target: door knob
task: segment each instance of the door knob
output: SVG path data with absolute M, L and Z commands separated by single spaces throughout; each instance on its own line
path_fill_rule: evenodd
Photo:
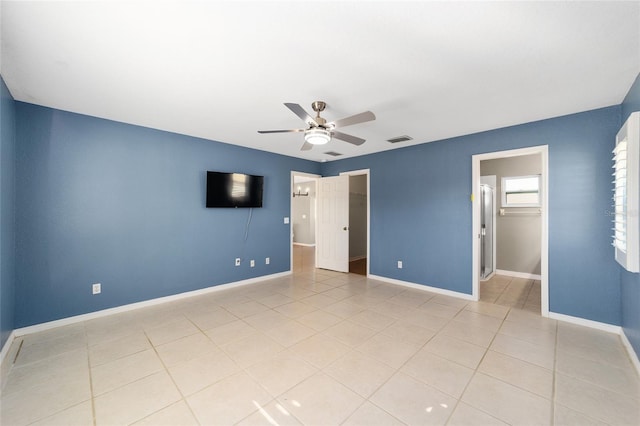
M 348 227 L 344 226 L 346 227 L 343 227 L 343 230 L 346 231 L 348 230 Z

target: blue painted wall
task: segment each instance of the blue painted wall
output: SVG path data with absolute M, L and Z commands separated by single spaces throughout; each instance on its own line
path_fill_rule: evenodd
M 622 317 L 622 324 L 625 333 L 632 345 L 636 353 L 640 356 L 640 274 L 632 274 L 621 268 Z M 621 125 L 625 122 L 631 113 L 635 111 L 640 111 L 640 74 L 639 74 L 624 100 L 622 107 L 622 116 Z M 640 221 L 640 218 L 635 219 Z
M 15 160 L 15 103 L 3 79 L 0 76 L 0 349 L 3 347 L 14 328 L 15 252 Z
M 626 300 L 638 296 L 638 277 L 622 275 L 610 248 L 610 153 L 623 113 L 638 103 L 638 81 L 623 105 L 365 156 L 320 164 L 244 148 L 10 101 L 8 111 L 16 116 L 15 140 L 8 145 L 15 150 L 16 210 L 16 261 L 14 328 L 233 281 L 289 270 L 289 228 L 281 222 L 289 213 L 290 170 L 335 175 L 342 171 L 371 168 L 371 273 L 471 294 L 471 155 L 545 144 L 549 146 L 550 212 L 550 308 L 554 312 L 625 326 L 628 335 L 639 334 L 638 306 Z M 254 209 L 248 240 L 243 241 L 249 210 L 204 209 L 205 170 L 238 171 L 266 176 L 265 208 Z M 256 268 L 233 267 L 234 257 L 258 260 Z M 92 297 L 89 284 L 101 281 L 104 293 Z M 3 186 L 5 169 L 5 116 L 3 111 Z M 405 261 L 403 270 L 396 269 L 397 259 Z M 262 262 L 267 255 L 273 260 L 267 268 Z M 3 190 L 3 218 L 7 215 Z M 7 301 L 4 286 L 1 300 Z
M 471 201 L 471 155 L 540 145 L 549 145 L 549 292 L 551 311 L 617 325 L 621 324 L 620 271 L 614 260 L 610 239 L 610 218 L 607 213 L 611 203 L 611 154 L 620 119 L 620 106 L 587 112 L 354 158 L 325 163 L 322 168 L 323 175 L 336 175 L 343 171 L 369 168 L 371 191 L 371 274 L 472 294 Z M 397 269 L 396 260 L 403 260 L 403 269 Z
M 21 327 L 126 304 L 289 270 L 290 257 L 289 226 L 283 224 L 283 218 L 290 215 L 290 170 L 319 173 L 320 164 L 256 150 L 129 125 L 16 102 L 16 153 L 17 273 L 15 327 Z M 205 182 L 207 170 L 240 172 L 265 176 L 264 208 L 253 210 L 246 242 L 245 233 L 250 209 L 205 209 Z M 91 295 L 91 283 L 102 282 L 102 295 Z M 246 260 L 240 268 L 233 265 L 236 256 Z M 249 268 L 248 259 L 256 259 L 256 268 Z M 266 256 L 271 258 L 270 266 L 263 263 Z

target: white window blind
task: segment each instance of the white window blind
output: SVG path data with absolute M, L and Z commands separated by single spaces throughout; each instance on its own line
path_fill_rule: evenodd
M 614 211 L 613 218 L 613 245 L 615 249 L 615 259 L 630 272 L 640 272 L 640 238 L 639 234 L 640 222 L 638 212 L 638 200 L 640 196 L 639 177 L 640 160 L 639 153 L 640 111 L 631 115 L 616 137 L 616 146 L 613 151 L 614 186 L 613 207 Z

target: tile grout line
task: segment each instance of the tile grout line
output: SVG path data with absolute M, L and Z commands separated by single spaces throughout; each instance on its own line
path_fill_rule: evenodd
M 403 372 L 401 370 L 410 360 L 414 358 L 416 354 L 425 348 L 428 343 L 442 332 L 442 330 L 462 312 L 466 310 L 468 303 L 461 307 L 458 311 L 453 317 L 449 318 L 447 322 L 437 331 L 428 329 L 435 332 L 433 336 L 432 336 L 416 350 L 416 352 L 410 357 L 401 365 L 397 368 L 390 366 L 383 362 L 381 363 L 395 369 L 395 372 L 391 376 L 375 389 L 375 391 L 365 400 L 367 401 L 390 415 L 395 418 L 396 417 L 387 412 L 385 409 L 379 406 L 369 399 L 378 391 L 390 381 L 392 377 L 399 373 L 406 375 L 412 379 L 417 381 L 422 384 L 430 388 L 456 399 L 456 402 L 453 408 L 451 413 L 447 419 L 447 422 L 453 414 L 460 401 L 460 398 L 457 398 L 429 384 L 425 383 L 421 380 L 408 373 Z M 382 330 L 378 331 L 374 336 L 381 333 L 385 329 L 391 326 L 391 325 Z M 452 336 L 448 336 L 455 339 L 460 340 Z M 433 297 L 428 300 L 425 303 L 433 299 Z M 445 306 L 449 306 L 451 305 L 442 304 Z M 488 349 L 489 348 L 485 349 L 485 354 Z M 437 356 L 440 358 L 437 354 L 432 355 Z M 398 321 L 397 318 L 394 323 Z M 356 349 L 353 347 L 352 351 Z M 453 362 L 456 364 L 460 365 L 460 364 Z M 464 389 L 461 395 L 464 393 Z M 437 301 L 433 303 L 438 303 Z M 475 370 L 474 373 L 475 376 Z M 466 391 L 466 385 L 465 388 Z
M 207 334 L 203 332 L 207 338 L 228 357 L 238 368 L 238 370 L 246 375 L 272 398 L 268 403 L 275 402 L 281 406 L 279 396 L 272 396 L 271 392 L 261 383 L 255 379 L 253 375 L 247 370 L 251 367 L 260 363 L 258 362 L 245 367 L 236 362 L 236 360 L 222 346 L 213 342 Z M 237 321 L 240 321 L 247 325 L 268 339 L 283 347 L 275 356 L 280 354 L 286 352 L 289 348 L 279 343 L 264 331 L 255 327 L 246 321 L 244 319 L 248 317 L 238 317 L 230 311 L 226 311 L 231 315 L 235 316 Z M 292 318 L 277 311 L 273 308 L 262 304 L 268 308 L 268 309 L 257 314 L 265 312 L 272 311 L 286 317 L 288 321 L 293 321 L 299 324 L 296 318 Z M 256 413 L 264 409 L 262 406 L 260 406 L 233 424 L 237 424 L 247 419 Z M 213 383 L 211 383 L 198 391 L 196 392 L 200 392 L 220 382 L 220 381 L 239 373 L 235 373 L 220 379 Z M 305 378 L 292 386 L 287 391 L 305 381 L 314 375 L 321 371 L 321 370 L 312 365 L 313 368 L 317 370 L 310 376 Z M 287 413 L 302 424 L 302 422 L 292 413 L 285 409 Z M 301 301 L 298 298 L 294 298 L 292 303 Z M 227 342 L 227 344 L 239 340 L 244 339 L 242 338 Z M 192 409 L 187 402 L 190 410 Z M 315 334 L 319 334 L 319 332 L 315 332 Z M 280 294 L 276 291 L 273 292 Z M 284 296 L 288 297 L 290 296 L 284 295 Z M 257 303 L 261 303 L 255 300 Z M 221 308 L 226 309 L 221 306 Z M 194 418 L 196 418 L 194 413 Z
M 313 365 L 313 367 L 317 370 L 315 373 L 292 386 L 286 391 L 281 394 L 281 395 L 285 393 L 291 389 L 308 380 L 319 373 L 326 375 L 339 384 L 355 394 L 356 395 L 362 398 L 363 401 L 351 412 L 347 416 L 340 424 L 344 424 L 355 412 L 367 402 L 373 405 L 386 413 L 395 419 L 397 418 L 382 408 L 370 401 L 368 397 L 364 397 L 343 383 L 332 377 L 332 376 L 325 372 L 325 369 L 336 362 L 338 360 L 344 358 L 348 354 L 352 352 L 361 353 L 356 351 L 356 347 L 353 347 L 343 342 L 338 339 L 335 340 L 348 346 L 349 346 L 349 351 L 345 354 L 330 362 L 327 366 L 320 368 Z M 370 329 L 375 332 L 372 336 L 367 339 L 368 340 L 372 338 L 377 335 L 381 334 L 383 330 L 389 327 L 397 322 L 397 318 L 393 317 L 394 319 L 393 323 L 389 325 L 380 330 Z M 346 318 L 341 318 L 341 321 L 340 321 L 334 325 L 347 322 L 352 323 L 350 324 L 361 325 L 349 320 L 350 316 Z M 315 335 L 323 335 L 326 330 L 318 331 L 314 329 Z M 388 382 L 389 378 L 374 391 L 372 395 L 386 383 Z M 322 308 L 318 308 L 315 312 L 321 311 L 322 312 L 327 312 Z M 291 413 L 288 413 L 297 420 L 300 421 L 296 416 Z M 278 401 L 279 404 L 279 397 L 274 397 L 274 401 Z M 342 300 L 336 300 L 334 304 L 342 302 Z M 293 299 L 296 301 L 304 303 L 299 299 Z M 297 322 L 298 317 L 293 319 L 293 321 Z M 245 417 L 245 419 L 247 418 L 255 412 L 252 412 L 249 416 Z M 367 310 L 371 307 L 365 307 L 365 310 Z M 250 373 L 247 372 L 251 378 L 252 377 Z M 399 369 L 396 369 L 396 372 L 399 372 Z M 376 312 L 380 315 L 382 313 Z M 323 294 L 322 293 L 315 293 L 317 294 Z M 287 347 L 285 351 L 288 349 Z M 262 385 L 259 383 L 261 387 Z
M 93 425 L 96 426 L 97 424 L 95 404 L 94 388 L 93 383 L 93 377 L 91 366 L 90 354 L 89 341 L 86 326 L 86 322 L 82 321 L 85 338 L 85 344 L 87 352 L 87 364 L 89 379 L 90 398 L 91 402 L 91 406 Z
M 394 317 L 394 322 L 380 330 L 377 330 L 376 333 L 360 344 L 355 347 L 350 347 L 349 351 L 332 362 L 320 370 L 325 374 L 326 374 L 341 385 L 345 387 L 363 399 L 362 403 L 358 405 L 356 409 L 347 416 L 341 424 L 343 424 L 364 405 L 367 403 L 371 404 L 387 414 L 401 423 L 406 424 L 387 411 L 369 399 L 380 389 L 395 375 L 400 372 L 402 366 L 398 368 L 392 367 L 387 364 L 356 350 L 356 347 L 360 346 L 372 338 L 383 333 L 381 332 L 390 327 L 399 320 Z M 328 374 L 324 370 L 339 360 L 343 358 L 351 352 L 356 352 L 356 353 L 369 358 L 384 365 L 395 369 L 394 373 L 392 374 L 372 392 L 368 397 L 364 397 L 357 392 Z M 349 320 L 349 317 L 343 319 L 339 324 Z M 351 321 L 348 321 L 354 324 L 359 325 Z M 374 311 L 379 314 L 384 315 L 384 314 Z M 365 310 L 369 310 L 368 306 Z M 413 358 L 414 354 L 409 359 Z
M 484 315 L 479 312 L 475 312 L 467 309 L 468 304 L 467 304 L 459 309 L 457 313 L 452 317 L 448 319 L 444 326 L 441 327 L 418 348 L 404 363 L 397 368 L 393 367 L 394 371 L 390 378 L 383 383 L 374 390 L 369 397 L 363 398 L 363 400 L 354 411 L 350 413 L 342 423 L 346 422 L 349 418 L 365 404 L 368 402 L 389 415 L 394 418 L 395 417 L 379 406 L 373 403 L 369 398 L 372 396 L 388 383 L 391 377 L 392 377 L 398 373 L 402 373 L 431 388 L 435 389 L 448 395 L 448 393 L 441 391 L 433 386 L 414 377 L 411 374 L 400 371 L 409 361 L 415 357 L 417 353 L 423 349 L 430 342 L 437 336 L 442 335 L 444 329 L 461 314 L 459 313 L 466 311 L 473 312 L 480 315 Z M 470 378 L 459 397 L 456 401 L 452 408 L 451 414 L 447 417 L 446 421 L 450 422 L 453 415 L 458 407 L 463 403 L 462 398 L 471 383 L 478 373 L 487 374 L 479 371 L 479 369 L 483 361 L 486 357 L 491 346 L 505 324 L 509 315 L 515 307 L 507 307 L 507 312 L 502 319 L 500 325 L 494 334 L 491 340 L 485 350 L 483 355 L 474 370 Z M 559 339 L 558 332 L 560 327 L 557 321 L 554 328 L 556 333 L 554 341 L 555 343 L 554 350 L 552 384 L 550 415 L 550 425 L 554 424 L 555 411 L 556 405 L 556 389 L 558 374 L 557 368 L 558 364 L 559 350 L 558 345 Z M 93 387 L 93 380 L 91 368 L 91 357 L 89 351 L 88 331 L 85 322 L 83 322 L 83 331 L 85 338 L 85 346 L 87 349 L 87 362 L 89 371 L 91 406 L 94 426 L 97 422 L 95 408 L 95 399 Z M 164 361 L 160 357 L 156 347 L 150 342 L 145 330 L 142 330 L 147 340 L 151 345 L 162 364 L 165 370 L 169 375 L 174 385 L 177 388 L 176 382 L 168 371 L 168 368 Z M 402 320 L 391 315 L 394 319 L 392 323 L 379 330 L 373 330 L 376 332 L 366 340 L 365 342 L 370 339 L 381 334 L 390 327 Z M 183 401 L 186 403 L 186 398 L 178 387 L 178 391 L 182 398 L 144 417 L 144 419 L 166 408 Z M 317 368 L 314 364 L 315 371 L 311 376 L 307 377 L 296 384 L 291 386 L 289 389 L 293 388 L 303 382 L 314 376 L 319 372 L 326 374 L 323 368 Z M 181 314 L 191 323 L 211 341 L 211 338 L 185 314 Z M 246 367 L 238 366 L 240 371 L 242 371 L 253 379 L 252 375 L 248 373 L 248 368 L 263 361 L 259 361 Z M 382 315 L 387 315 L 380 312 L 374 311 L 374 308 L 379 305 L 371 305 L 363 308 Z M 262 335 L 278 343 L 275 339 L 271 338 L 267 333 L 261 330 L 256 330 Z M 354 347 L 350 347 L 348 353 L 357 352 L 357 348 L 363 344 L 364 342 L 359 345 Z M 298 321 L 300 317 L 288 318 L 288 320 L 298 324 L 302 324 Z M 349 320 L 351 317 L 341 318 L 341 322 L 349 321 L 350 322 L 357 325 L 362 325 Z M 325 308 L 318 308 L 312 305 L 310 305 L 317 309 L 313 312 L 330 312 L 325 310 Z M 280 345 L 285 348 L 278 352 L 279 354 L 288 350 L 291 346 Z M 254 380 L 255 382 L 269 394 L 270 394 L 263 385 L 256 380 Z M 256 411 L 252 411 L 249 415 L 239 421 L 241 422 L 256 413 Z M 313 336 L 322 334 L 322 331 L 320 331 L 313 329 L 314 333 L 311 337 Z M 333 380 L 351 390 L 351 388 L 340 381 L 336 379 Z M 188 408 L 195 419 L 197 419 L 190 406 L 187 404 Z M 279 403 L 278 397 L 273 397 L 271 401 Z M 225 378 L 223 378 L 205 387 L 204 389 L 216 383 L 218 383 Z M 448 336 L 457 340 L 466 341 L 455 336 Z M 227 353 L 214 342 L 215 347 L 221 348 L 222 353 Z M 507 382 L 503 382 L 521 389 L 524 389 L 520 387 Z M 335 300 L 335 303 L 341 303 L 345 299 Z M 244 318 L 236 318 L 246 324 Z M 494 415 L 487 413 L 485 414 L 497 419 Z M 268 310 L 275 311 L 273 308 L 267 306 Z M 297 298 L 293 300 L 300 302 L 302 300 Z M 222 310 L 226 311 L 225 307 L 219 306 Z M 19 349 L 14 360 L 17 359 L 20 348 Z M 337 360 L 334 360 L 328 365 L 332 365 Z M 345 354 L 337 358 L 340 359 L 346 355 Z M 276 293 L 280 294 L 277 290 L 272 290 Z M 388 303 L 389 298 L 383 300 Z M 235 317 L 233 313 L 227 311 L 231 315 Z M 299 420 L 292 413 L 294 419 Z M 262 303 L 253 299 L 251 299 L 260 304 Z M 280 394 L 284 395 L 288 390 Z M 23 340 L 20 345 L 21 347 L 24 342 Z M 322 294 L 325 292 L 319 292 L 318 294 Z M 72 407 L 67 407 L 64 411 Z M 484 413 L 486 411 L 478 410 Z M 397 295 L 404 293 L 403 291 Z M 384 361 L 383 364 L 388 365 Z M 359 392 L 352 391 L 357 394 Z M 343 286 L 333 287 L 336 288 Z M 595 382 L 594 385 L 598 386 Z M 323 367 L 327 368 L 328 366 Z M 236 361 L 231 358 L 235 362 Z
M 551 405 L 550 414 L 550 425 L 554 425 L 555 421 L 555 406 L 556 392 L 557 370 L 558 342 L 559 336 L 559 321 L 556 321 L 555 328 L 555 339 L 554 341 L 555 345 L 554 350 L 554 360 L 553 367 L 552 384 Z
M 186 396 L 182 392 L 169 371 L 167 366 L 158 352 L 156 346 L 152 343 L 147 334 L 145 329 L 143 331 L 144 335 L 154 351 L 160 362 L 164 368 L 165 372 L 170 379 L 173 384 L 180 395 L 181 399 L 161 408 L 140 419 L 136 419 L 134 423 L 149 417 L 168 407 L 169 407 L 181 401 L 183 401 L 188 408 L 194 419 L 199 423 L 200 423 L 198 419 L 186 399 Z M 185 314 L 185 318 L 195 326 L 197 327 Z M 206 334 L 204 335 L 209 338 Z
M 10 367 L 7 373 L 7 376 L 15 366 L 16 363 L 20 354 L 24 343 L 24 339 L 21 339 L 20 343 L 14 358 Z
M 474 370 L 472 375 L 462 391 L 459 398 L 458 397 L 453 411 L 447 420 L 447 424 L 449 422 L 455 411 L 462 401 L 462 399 L 468 388 L 478 372 L 479 368 L 486 356 L 492 344 L 505 322 L 507 317 L 511 311 L 512 307 L 509 307 L 498 328 L 494 334 L 485 351 Z M 476 409 L 502 422 L 502 420 L 496 417 L 492 414 L 472 405 L 469 405 Z

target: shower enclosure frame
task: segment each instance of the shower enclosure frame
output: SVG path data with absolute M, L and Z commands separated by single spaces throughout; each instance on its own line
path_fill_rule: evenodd
M 496 255 L 497 250 L 496 245 L 496 225 L 497 203 L 496 199 L 497 195 L 497 178 L 494 174 L 489 176 L 481 176 L 480 189 L 481 219 L 480 228 L 481 226 L 480 245 L 480 279 L 483 281 L 490 279 L 496 272 L 496 266 L 497 262 Z M 490 244 L 489 254 L 490 256 L 490 273 L 485 273 L 487 252 L 486 247 L 487 239 Z M 487 209 L 486 200 L 486 188 L 488 188 L 491 196 L 489 207 Z M 490 226 L 486 227 L 487 219 L 488 214 L 490 221 Z

